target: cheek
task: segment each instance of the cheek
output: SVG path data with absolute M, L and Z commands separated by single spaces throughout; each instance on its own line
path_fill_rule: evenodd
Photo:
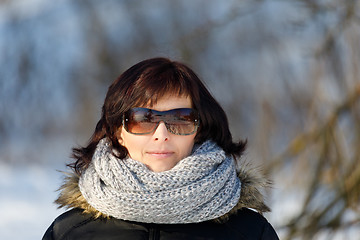
M 120 135 L 119 142 L 120 144 L 126 148 L 127 148 L 128 151 L 130 156 L 135 155 L 133 154 L 140 151 L 142 145 L 141 142 L 141 137 L 136 136 L 128 133 L 124 130 L 122 130 Z
M 122 143 L 123 142 L 122 146 L 124 146 L 128 151 L 128 155 L 133 159 L 139 161 L 141 161 L 142 157 L 142 153 L 144 148 L 144 144 L 142 143 L 141 139 L 135 139 L 130 137 L 130 138 L 123 139 Z
M 196 136 L 185 136 L 187 137 L 182 136 L 181 142 L 179 139 L 178 143 L 180 143 L 179 147 L 181 148 L 182 156 L 183 158 L 189 156 L 191 154 L 194 144 L 194 137 Z

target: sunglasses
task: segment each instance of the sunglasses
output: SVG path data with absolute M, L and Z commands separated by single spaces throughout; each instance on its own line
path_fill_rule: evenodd
M 198 112 L 196 110 L 189 108 L 182 108 L 174 109 L 166 111 L 158 111 L 146 108 L 132 108 L 124 113 L 123 118 L 123 125 L 126 131 L 133 134 L 139 135 L 143 135 L 153 133 L 156 129 L 161 121 L 164 122 L 167 129 L 170 133 L 177 135 L 189 135 L 194 134 L 197 130 L 199 126 L 200 121 Z

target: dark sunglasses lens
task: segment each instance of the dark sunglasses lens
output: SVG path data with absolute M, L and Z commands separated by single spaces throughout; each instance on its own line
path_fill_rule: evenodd
M 144 134 L 151 133 L 155 128 L 157 124 L 157 123 L 153 121 L 154 119 L 152 112 L 150 109 L 140 108 L 133 108 L 135 109 L 130 109 L 125 115 L 124 127 L 128 132 L 136 134 Z
M 187 109 L 183 108 L 185 109 L 177 109 L 169 111 L 169 113 L 165 116 L 166 120 L 165 121 L 167 128 L 171 133 L 179 135 L 187 135 L 192 134 L 197 131 L 198 121 L 197 113 L 192 109 Z
M 198 119 L 198 115 L 196 111 L 192 109 L 188 108 L 176 109 L 162 112 L 149 109 L 145 108 L 134 108 L 126 112 L 124 118 L 124 126 L 127 131 L 134 134 L 146 134 L 150 133 L 154 131 L 158 125 L 160 121 L 164 121 L 168 130 L 172 133 L 178 135 L 187 135 L 195 133 L 199 124 Z

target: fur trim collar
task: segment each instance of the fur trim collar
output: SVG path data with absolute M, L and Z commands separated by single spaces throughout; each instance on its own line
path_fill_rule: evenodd
M 241 182 L 241 195 L 238 204 L 228 213 L 216 219 L 217 222 L 223 222 L 227 220 L 229 216 L 235 213 L 242 208 L 250 208 L 256 210 L 261 214 L 265 212 L 269 212 L 270 208 L 265 204 L 264 197 L 260 190 L 271 187 L 271 183 L 261 174 L 261 170 L 252 167 L 248 164 L 242 164 L 238 171 L 238 176 Z M 79 179 L 79 175 L 75 173 L 64 173 L 66 174 L 63 185 L 59 188 L 60 194 L 55 203 L 59 205 L 59 208 L 80 208 L 85 213 L 91 214 L 95 218 L 108 218 L 110 217 L 100 212 L 91 206 L 87 202 L 81 193 L 78 185 Z

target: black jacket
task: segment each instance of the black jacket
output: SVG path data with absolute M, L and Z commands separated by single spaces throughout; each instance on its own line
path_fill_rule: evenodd
M 237 239 L 235 240 L 252 239 L 274 240 L 278 238 L 274 230 L 264 217 L 255 211 L 244 208 L 232 215 L 225 223 L 220 223 L 213 221 L 208 221 L 200 223 L 184 224 L 152 224 L 133 222 L 110 218 L 99 218 L 95 219 L 89 214 L 83 214 L 81 210 L 77 209 L 70 210 L 58 217 L 48 229 L 42 240 L 81 240 L 85 239 L 102 240 L 124 239 L 129 240 L 158 239 L 165 240 L 169 239 L 173 240 L 182 239 L 224 239 L 228 240 Z
M 241 194 L 238 204 L 228 213 L 220 218 L 200 223 L 182 224 L 153 224 L 134 222 L 117 219 L 107 216 L 90 206 L 82 195 L 78 186 L 79 176 L 75 174 L 71 174 L 65 179 L 65 183 L 62 187 L 59 197 L 55 202 L 62 207 L 72 208 L 55 219 L 44 235 L 43 240 L 75 240 L 90 239 L 97 240 L 124 239 L 126 240 L 149 239 L 224 239 L 228 240 L 235 239 L 249 239 L 276 240 L 278 238 L 273 228 L 262 215 L 262 212 L 271 211 L 265 204 L 259 189 L 268 185 L 267 180 L 260 176 L 255 169 L 249 169 L 246 164 L 239 172 L 239 176 L 241 183 Z M 256 209 L 256 211 L 248 209 Z

